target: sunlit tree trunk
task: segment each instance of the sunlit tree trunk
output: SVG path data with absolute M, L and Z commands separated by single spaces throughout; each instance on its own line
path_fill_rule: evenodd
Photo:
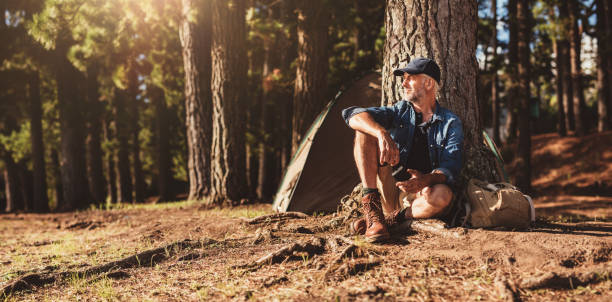
M 439 64 L 441 71 L 441 81 L 439 99 L 441 105 L 449 109 L 459 116 L 463 124 L 465 137 L 464 142 L 465 162 L 461 182 L 472 176 L 485 180 L 496 180 L 500 178 L 495 169 L 495 158 L 483 145 L 482 126 L 476 91 L 477 64 L 475 56 L 476 51 L 477 1 L 461 1 L 441 2 L 433 0 L 388 0 L 385 20 L 386 38 L 384 51 L 383 82 L 383 92 L 382 105 L 389 105 L 403 99 L 401 82 L 402 78 L 393 76 L 392 71 L 399 67 L 404 67 L 413 57 L 427 57 L 433 59 Z
M 247 78 L 246 73 L 246 31 L 245 18 L 246 0 L 238 0 L 229 2 L 221 0 L 213 0 L 212 33 L 212 86 L 213 122 L 211 174 L 211 195 L 210 202 L 219 203 L 227 200 L 237 201 L 247 196 L 248 192 L 245 170 L 245 127 L 246 89 Z
M 61 170 L 58 153 L 56 149 L 53 149 L 51 153 L 52 172 L 54 183 L 53 197 L 55 201 L 56 205 L 56 209 L 60 209 L 64 208 L 63 189 L 61 175 Z
M 132 163 L 132 176 L 134 195 L 134 202 L 144 202 L 145 186 L 140 155 L 140 140 L 139 142 L 140 127 L 139 120 L 142 100 L 139 97 L 139 81 L 136 63 L 134 59 L 131 59 L 127 65 L 127 97 L 126 102 L 129 112 L 129 129 L 131 137 L 131 143 L 130 147 Z
M 108 177 L 107 187 L 107 191 L 110 198 L 110 203 L 112 204 L 116 203 L 118 199 L 117 188 L 117 180 L 115 166 L 115 160 L 116 148 L 110 148 L 105 155 L 105 170 Z M 109 118 L 105 118 L 103 126 L 104 134 L 104 138 L 107 143 L 114 142 L 115 137 L 112 132 L 111 124 L 111 120 Z
M 211 45 L 212 25 L 211 21 L 212 15 L 211 4 L 212 0 L 182 0 L 182 16 L 180 30 L 184 70 L 185 70 L 185 93 L 186 123 L 188 158 L 189 193 L 188 200 L 203 200 L 210 192 L 210 161 L 212 125 L 211 67 Z
M 516 171 L 516 185 L 525 192 L 531 191 L 531 139 L 530 122 L 531 118 L 530 97 L 530 51 L 529 46 L 532 28 L 530 14 L 530 0 L 517 0 L 517 8 L 518 52 L 518 62 L 517 79 L 518 81 L 517 100 L 519 112 L 519 129 L 518 152 Z
M 36 212 L 48 212 L 49 210 L 47 191 L 46 172 L 46 167 L 44 157 L 44 149 L 42 129 L 42 108 L 40 94 L 40 79 L 37 71 L 30 76 L 29 87 L 29 106 L 31 134 L 31 143 L 33 170 L 33 206 L 32 210 Z
M 292 153 L 295 153 L 305 133 L 328 101 L 327 97 L 328 56 L 327 48 L 328 38 L 329 10 L 324 0 L 314 0 L 312 1 L 297 1 L 298 27 L 297 31 L 298 39 L 298 50 L 297 67 L 294 91 L 292 134 Z

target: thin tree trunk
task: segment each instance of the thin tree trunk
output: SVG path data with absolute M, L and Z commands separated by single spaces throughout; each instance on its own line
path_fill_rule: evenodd
M 110 148 L 105 156 L 105 165 L 106 175 L 108 176 L 107 189 L 108 194 L 110 197 L 110 203 L 113 204 L 117 203 L 118 198 L 117 189 L 117 174 L 115 168 L 115 148 Z M 104 128 L 103 126 L 104 134 L 104 138 L 107 143 L 113 142 L 115 137 L 112 132 L 111 125 L 111 120 L 107 118 L 104 121 Z
M 211 73 L 211 37 L 212 26 L 211 19 L 212 15 L 211 6 L 212 0 L 182 0 L 182 18 L 180 32 L 184 68 L 185 72 L 185 93 L 186 123 L 188 158 L 189 191 L 188 200 L 202 200 L 210 194 L 210 172 L 212 124 L 211 120 L 212 116 Z
M 271 197 L 268 189 L 270 181 L 268 173 L 269 171 L 269 147 L 271 140 L 267 138 L 270 134 L 271 129 L 269 129 L 270 125 L 269 120 L 271 118 L 268 111 L 268 103 L 270 96 L 270 91 L 272 88 L 272 80 L 268 77 L 270 74 L 270 61 L 271 51 L 269 45 L 264 45 L 264 59 L 262 71 L 262 95 L 260 103 L 260 111 L 261 109 L 259 128 L 261 134 L 261 139 L 259 144 L 258 161 L 258 172 L 256 193 L 259 200 L 266 201 Z M 270 42 L 264 41 L 265 44 Z
M 6 206 L 4 210 L 7 212 L 12 212 L 24 209 L 24 200 L 23 195 L 20 189 L 21 185 L 19 174 L 19 167 L 14 161 L 10 153 L 4 153 L 3 160 L 5 165 L 4 174 L 5 186 L 6 202 Z
M 322 0 L 298 1 L 297 5 L 298 21 L 298 52 L 296 76 L 295 80 L 292 131 L 292 154 L 296 152 L 303 137 L 309 127 L 328 101 L 327 92 L 328 52 L 327 54 L 329 10 Z
M 212 83 L 213 125 L 212 148 L 211 191 L 210 203 L 218 203 L 228 200 L 237 201 L 247 196 L 248 190 L 245 169 L 245 128 L 244 109 L 247 101 L 245 84 L 247 80 L 245 67 L 247 63 L 246 56 L 246 35 L 245 14 L 246 2 L 242 0 L 228 2 L 221 0 L 213 0 L 212 33 Z
M 64 208 L 64 201 L 63 188 L 61 176 L 61 168 L 59 160 L 59 156 L 57 150 L 53 149 L 51 153 L 51 159 L 53 170 L 52 172 L 54 181 L 54 193 L 53 197 L 55 201 L 56 206 L 56 210 Z
M 57 83 L 57 89 L 60 125 L 61 147 L 61 165 L 62 183 L 64 199 L 62 210 L 70 211 L 79 208 L 85 208 L 89 203 L 90 196 L 86 170 L 85 150 L 84 113 L 86 110 L 83 105 L 81 90 L 78 88 L 81 81 L 81 77 L 66 56 L 69 46 L 65 41 L 58 41 L 56 47 L 56 66 L 55 75 Z
M 569 35 L 570 47 L 571 72 L 573 95 L 573 105 L 575 128 L 575 136 L 582 136 L 586 133 L 584 115 L 583 113 L 585 105 L 584 94 L 582 84 L 582 76 L 580 56 L 581 54 L 581 43 L 580 34 L 578 26 L 578 18 L 579 10 L 577 0 L 569 0 L 568 3 L 569 7 L 570 27 Z
M 132 172 L 132 176 L 134 195 L 134 202 L 143 202 L 145 197 L 145 186 L 140 155 L 140 143 L 139 139 L 140 127 L 139 121 L 141 105 L 141 101 L 138 97 L 140 92 L 139 89 L 139 83 L 136 63 L 134 59 L 131 59 L 127 65 L 128 70 L 127 75 L 127 105 L 130 111 L 128 114 L 130 123 L 129 128 L 132 140 L 131 144 Z
M 87 162 L 89 186 L 93 200 L 96 204 L 100 204 L 104 203 L 106 199 L 105 182 L 103 171 L 101 141 L 101 134 L 102 130 L 101 119 L 104 115 L 104 105 L 99 101 L 98 67 L 93 65 L 88 67 L 87 74 L 87 101 L 89 109 L 88 128 L 88 136 L 86 141 L 87 145 Z
M 557 103 L 558 115 L 557 113 L 558 121 L 558 125 L 557 129 L 560 136 L 564 138 L 567 134 L 566 120 L 564 107 L 563 104 L 563 77 L 565 72 L 563 68 L 563 64 L 561 56 L 561 53 L 558 36 L 553 39 L 553 50 L 555 55 L 556 71 L 556 89 Z M 552 18 L 553 13 L 552 12 L 550 18 Z
M 165 201 L 170 200 L 172 196 L 170 188 L 172 183 L 171 164 L 170 145 L 169 141 L 168 114 L 164 92 L 161 88 L 154 86 L 151 84 L 146 87 L 148 87 L 151 99 L 155 106 L 156 116 L 155 127 L 156 149 L 157 153 L 156 156 L 158 183 L 157 182 L 159 197 L 158 201 Z
M 517 0 L 510 0 L 507 2 L 508 20 L 509 33 L 508 52 L 508 64 L 507 68 L 510 75 L 517 75 L 518 55 L 518 26 L 516 16 L 517 18 Z M 506 122 L 507 141 L 511 142 L 515 140 L 517 136 L 517 125 L 518 117 L 517 113 L 518 109 L 517 99 L 518 79 L 514 79 L 509 82 L 508 89 L 507 105 L 508 113 L 508 118 Z
M 5 169 L 0 172 L 0 213 L 5 212 L 6 206 L 6 186 L 5 177 L 6 169 Z
M 30 77 L 29 89 L 31 137 L 32 158 L 33 168 L 33 206 L 32 210 L 36 212 L 49 212 L 48 198 L 47 193 L 46 170 L 44 158 L 44 150 L 42 128 L 42 108 L 40 94 L 40 80 L 39 75 L 36 71 Z
M 609 118 L 608 113 L 610 109 L 608 107 L 611 102 L 610 88 L 607 84 L 610 83 L 610 75 L 607 70 L 608 62 L 610 59 L 606 44 L 610 42 L 606 39 L 612 38 L 607 31 L 608 24 L 610 20 L 606 18 L 606 2 L 610 2 L 605 0 L 597 0 L 597 22 L 596 26 L 597 40 L 597 81 L 598 99 L 597 103 L 598 113 L 598 131 L 602 132 L 610 129 Z
M 459 116 L 463 124 L 464 132 L 464 147 L 465 162 L 461 182 L 470 177 L 476 177 L 485 180 L 497 180 L 501 178 L 495 171 L 495 160 L 491 153 L 482 145 L 482 125 L 476 91 L 477 65 L 475 56 L 476 50 L 477 2 L 465 0 L 461 1 L 443 2 L 432 0 L 387 0 L 387 6 L 385 22 L 386 38 L 384 53 L 382 105 L 394 104 L 402 98 L 401 78 L 393 76 L 393 70 L 406 65 L 411 57 L 427 57 L 435 60 L 441 68 L 441 82 L 439 94 L 439 103 Z
M 500 110 L 498 90 L 498 80 L 497 71 L 498 67 L 497 50 L 498 43 L 497 36 L 497 0 L 491 0 L 491 11 L 493 19 L 493 32 L 491 40 L 492 50 L 492 62 L 491 67 L 492 71 L 491 88 L 492 120 L 493 118 L 492 124 L 494 141 L 499 144 L 501 142 L 500 135 Z
M 117 162 L 118 192 L 118 202 L 124 203 L 133 201 L 132 192 L 133 188 L 132 183 L 132 179 L 130 171 L 129 144 L 129 129 L 128 125 L 129 117 L 126 111 L 126 104 L 125 100 L 126 96 L 125 92 L 121 90 L 116 90 L 115 99 L 115 131 L 118 142 Z
M 531 192 L 531 140 L 530 121 L 531 117 L 530 98 L 530 77 L 529 60 L 530 52 L 529 45 L 532 31 L 530 13 L 530 0 L 517 0 L 518 44 L 518 69 L 517 78 L 519 85 L 517 93 L 519 106 L 519 132 L 516 185 L 525 192 Z

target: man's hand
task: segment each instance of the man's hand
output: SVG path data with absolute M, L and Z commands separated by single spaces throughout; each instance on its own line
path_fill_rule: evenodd
M 416 170 L 412 169 L 405 169 L 412 175 L 410 179 L 405 181 L 396 182 L 397 187 L 404 192 L 409 193 L 416 193 L 420 191 L 424 188 L 428 186 L 432 185 L 430 174 L 424 174 Z
M 380 165 L 384 165 L 386 163 L 392 166 L 399 164 L 399 150 L 394 142 L 386 131 L 381 131 L 379 135 L 377 136 L 378 140 L 378 144 L 380 152 L 380 158 L 379 156 Z

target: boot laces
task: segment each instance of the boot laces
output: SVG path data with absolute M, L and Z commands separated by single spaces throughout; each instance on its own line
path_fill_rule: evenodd
M 364 216 L 366 216 L 366 220 L 368 223 L 368 227 L 369 227 L 376 222 L 380 223 L 384 223 L 384 217 L 382 213 L 382 208 L 379 196 L 375 193 L 371 196 L 367 196 L 363 202 L 363 206 Z

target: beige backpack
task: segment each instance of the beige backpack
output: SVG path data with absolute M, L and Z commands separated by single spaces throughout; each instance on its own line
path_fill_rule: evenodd
M 514 186 L 508 183 L 500 183 L 492 184 L 476 179 L 470 179 L 466 191 L 467 198 L 466 209 L 466 217 L 473 227 L 497 227 L 528 228 L 535 219 L 535 209 L 531 198 L 521 192 Z

